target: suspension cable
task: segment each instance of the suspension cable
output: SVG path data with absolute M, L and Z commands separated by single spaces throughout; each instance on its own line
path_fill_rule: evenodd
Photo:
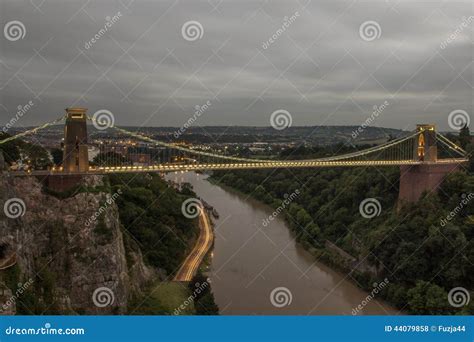
M 452 149 L 456 150 L 456 152 L 462 151 L 461 152 L 465 156 L 469 153 L 456 144 L 441 134 L 437 133 L 439 134 L 436 135 L 443 139 L 439 141 L 445 140 L 445 143 L 450 144 Z
M 419 132 L 416 132 L 411 135 L 391 141 L 381 145 L 375 146 L 371 148 L 347 154 L 331 157 L 314 159 L 310 161 L 335 161 L 344 159 L 349 158 L 353 158 L 366 155 L 375 152 L 386 149 L 395 145 L 400 144 L 410 139 L 419 134 Z
M 448 147 L 448 149 L 452 150 L 458 154 L 463 157 L 466 157 L 466 154 L 460 151 L 446 142 L 442 140 L 439 140 L 442 144 Z
M 52 125 L 54 125 L 60 122 L 66 118 L 66 115 L 63 116 L 53 121 L 34 128 L 7 138 L 3 140 L 0 141 L 0 145 L 27 135 L 36 133 L 38 131 L 46 128 Z
M 268 159 L 256 159 L 226 156 L 202 151 L 198 151 L 177 145 L 156 140 L 148 137 L 113 125 L 112 128 L 126 134 L 134 137 L 138 139 L 150 142 L 154 144 L 173 149 L 194 154 L 221 159 L 237 161 L 249 163 L 265 163 L 272 162 L 276 163 L 281 162 L 288 162 L 292 160 L 285 161 Z M 351 158 L 362 156 L 382 150 L 383 150 L 401 143 L 410 139 L 419 134 L 418 131 L 411 135 L 391 141 L 381 145 L 370 148 L 365 150 L 342 155 L 331 157 L 313 159 L 307 160 L 312 162 L 325 161 L 336 161 Z M 94 122 L 98 122 L 92 117 L 88 116 L 88 119 Z

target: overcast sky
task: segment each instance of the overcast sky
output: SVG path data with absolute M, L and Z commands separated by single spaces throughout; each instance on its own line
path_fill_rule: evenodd
M 117 125 L 156 126 L 181 126 L 193 115 L 196 106 L 210 103 L 209 107 L 197 120 L 198 125 L 246 125 L 269 126 L 271 113 L 282 108 L 291 114 L 294 125 L 359 125 L 372 115 L 373 106 L 389 102 L 372 124 L 376 126 L 411 129 L 419 122 L 435 123 L 442 129 L 448 129 L 448 114 L 454 110 L 464 110 L 472 116 L 473 102 L 473 21 L 469 17 L 474 15 L 472 1 L 304 1 L 195 1 L 105 1 L 1 0 L 0 15 L 2 29 L 12 21 L 20 21 L 26 30 L 23 38 L 9 36 L 4 32 L 0 39 L 0 86 L 1 92 L 0 127 L 12 118 L 18 106 L 33 102 L 33 107 L 16 123 L 20 127 L 56 119 L 67 106 L 86 106 L 91 114 L 100 109 L 111 110 Z M 187 21 L 196 21 L 203 27 L 197 37 L 183 35 L 182 28 Z M 115 14 L 118 18 L 95 42 L 89 43 Z M 374 21 L 375 37 L 360 29 L 366 21 Z M 286 16 L 289 23 L 283 32 L 277 32 L 283 25 Z

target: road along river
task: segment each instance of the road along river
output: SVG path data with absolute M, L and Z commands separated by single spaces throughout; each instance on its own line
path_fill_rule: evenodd
M 374 315 L 399 314 L 396 309 L 377 299 L 368 297 L 370 293 L 361 290 L 351 282 L 350 277 L 336 271 L 318 262 L 296 242 L 284 220 L 278 217 L 265 227 L 261 222 L 273 213 L 273 209 L 235 191 L 212 184 L 206 180 L 207 176 L 193 173 L 172 173 L 165 177 L 175 182 L 188 182 L 193 185 L 195 193 L 217 209 L 220 216 L 215 222 L 215 241 L 209 275 L 216 301 L 223 315 L 281 314 L 300 315 L 323 315 L 342 314 L 351 315 L 358 306 L 362 308 L 357 314 Z

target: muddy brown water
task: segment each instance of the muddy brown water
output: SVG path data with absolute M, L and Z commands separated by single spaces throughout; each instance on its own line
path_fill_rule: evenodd
M 175 182 L 190 182 L 197 194 L 217 209 L 220 217 L 215 220 L 215 242 L 209 271 L 209 275 L 216 301 L 223 315 L 338 315 L 351 315 L 360 304 L 363 308 L 358 315 L 377 315 L 398 314 L 397 310 L 386 303 L 375 298 L 367 301 L 368 293 L 357 287 L 348 276 L 316 261 L 301 245 L 297 243 L 283 219 L 278 217 L 265 227 L 262 221 L 273 213 L 273 209 L 231 189 L 215 185 L 206 180 L 206 175 L 191 173 L 172 173 L 165 177 Z

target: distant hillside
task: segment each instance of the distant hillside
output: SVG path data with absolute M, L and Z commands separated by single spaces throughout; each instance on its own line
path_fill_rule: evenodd
M 122 128 L 132 131 L 137 131 L 164 141 L 186 141 L 192 143 L 241 143 L 264 142 L 274 143 L 287 142 L 305 142 L 310 144 L 323 145 L 338 143 L 358 144 L 365 143 L 372 143 L 402 136 L 409 133 L 398 129 L 373 127 L 362 128 L 358 126 L 306 126 L 292 127 L 281 130 L 277 130 L 271 127 L 239 126 L 196 126 L 183 129 L 181 134 L 174 134 L 179 131 L 181 127 L 139 127 L 131 126 Z M 117 136 L 116 132 L 110 129 L 103 131 L 98 131 L 92 126 L 88 126 L 90 138 L 104 138 Z M 63 126 L 55 126 L 43 131 L 42 135 L 56 140 L 52 137 L 63 137 Z

